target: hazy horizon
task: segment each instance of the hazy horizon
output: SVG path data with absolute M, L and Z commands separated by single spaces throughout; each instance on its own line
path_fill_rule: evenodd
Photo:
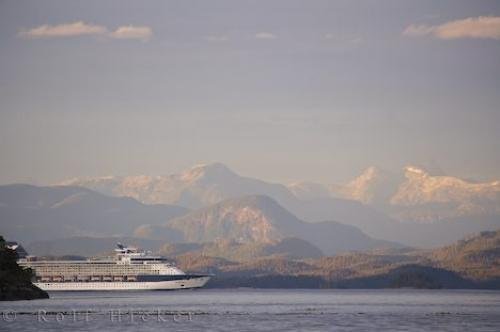
M 360 174 L 365 168 L 374 165 L 394 172 L 409 164 L 440 168 L 450 175 L 478 180 L 500 180 L 500 3 L 495 1 L 309 1 L 232 2 L 160 1 L 137 2 L 123 1 L 92 1 L 80 2 L 52 1 L 0 2 L 0 184 L 22 182 L 48 184 L 72 177 L 114 175 L 163 175 L 177 173 L 198 163 L 222 162 L 239 174 L 280 183 L 302 180 L 326 183 L 343 183 Z
M 208 166 L 216 164 L 221 164 L 226 167 L 231 171 L 242 177 L 252 178 L 265 181 L 269 183 L 278 183 L 286 185 L 290 185 L 296 183 L 315 183 L 327 186 L 330 185 L 343 185 L 348 183 L 360 176 L 373 167 L 383 172 L 389 172 L 393 178 L 403 175 L 408 167 L 416 167 L 422 169 L 432 176 L 448 176 L 457 178 L 474 183 L 487 183 L 496 181 L 499 179 L 484 179 L 476 177 L 466 177 L 462 178 L 456 174 L 451 174 L 442 169 L 437 163 L 421 164 L 412 164 L 408 163 L 404 165 L 399 169 L 388 169 L 373 165 L 368 166 L 360 170 L 360 172 L 350 177 L 334 182 L 332 181 L 328 182 L 315 181 L 308 178 L 296 178 L 286 181 L 280 181 L 269 178 L 260 178 L 252 174 L 245 174 L 225 163 L 215 161 L 210 162 L 199 162 L 182 169 L 175 170 L 169 173 L 149 174 L 144 173 L 130 174 L 110 174 L 84 175 L 61 178 L 51 181 L 44 182 L 33 179 L 23 179 L 19 181 L 0 183 L 0 185 L 25 184 L 29 184 L 37 186 L 50 186 L 64 184 L 68 181 L 76 180 L 93 179 L 112 177 L 122 178 L 146 176 L 159 177 L 176 175 L 180 175 L 197 167 L 204 166 Z

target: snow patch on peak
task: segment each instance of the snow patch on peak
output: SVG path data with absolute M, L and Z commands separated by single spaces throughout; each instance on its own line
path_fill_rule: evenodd
M 411 167 L 407 167 L 405 175 L 407 180 L 403 182 L 391 200 L 391 204 L 396 205 L 408 206 L 425 204 L 430 203 L 451 203 L 461 205 L 465 205 L 471 202 L 481 202 L 491 204 L 498 201 L 500 197 L 500 186 L 498 181 L 487 183 L 474 183 L 450 176 L 433 176 L 418 168 Z
M 310 182 L 298 181 L 299 182 L 294 182 L 287 185 L 288 190 L 290 190 L 293 194 L 296 197 L 303 200 L 310 200 L 330 197 L 330 193 L 327 187 L 321 184 L 317 183 Z
M 370 179 L 378 175 L 381 171 L 378 167 L 374 166 L 369 166 L 371 167 L 366 168 L 358 178 L 365 178 Z
M 382 171 L 378 168 L 374 166 L 369 166 L 371 167 L 366 168 L 360 175 L 353 180 L 348 183 L 348 187 L 349 186 L 354 189 L 354 188 L 363 189 L 360 187 L 363 187 L 367 185 L 372 182 L 380 180 L 381 179 L 379 178 L 384 176 Z
M 400 178 L 375 166 L 371 166 L 366 169 L 356 178 L 345 185 L 341 186 L 332 186 L 331 189 L 333 193 L 340 194 L 341 197 L 356 200 L 366 204 L 384 204 L 392 193 L 395 191 Z
M 103 176 L 101 177 L 82 177 L 78 178 L 78 177 L 66 180 L 56 184 L 56 186 L 73 186 L 84 187 L 89 189 L 94 190 L 107 195 L 115 195 L 113 188 L 119 185 L 125 178 L 118 176 Z
M 407 178 L 420 177 L 424 177 L 429 176 L 429 173 L 425 170 L 422 168 L 410 165 L 405 167 L 405 175 Z
M 214 163 L 209 163 L 199 164 L 186 171 L 181 174 L 180 179 L 185 182 L 194 182 L 198 181 L 202 179 L 211 179 L 209 180 L 220 179 L 229 176 L 236 176 L 236 174 L 226 166 L 221 163 L 216 162 Z
M 56 184 L 56 185 L 65 186 L 79 186 L 83 183 L 87 184 L 88 183 L 92 183 L 97 184 L 106 182 L 107 183 L 116 182 L 121 180 L 122 178 L 118 176 L 117 176 L 107 175 L 109 176 L 91 177 L 76 177 L 64 180 Z
M 123 185 L 128 186 L 141 186 L 148 185 L 158 177 L 156 177 L 145 175 L 139 175 L 137 176 L 125 177 L 123 180 Z

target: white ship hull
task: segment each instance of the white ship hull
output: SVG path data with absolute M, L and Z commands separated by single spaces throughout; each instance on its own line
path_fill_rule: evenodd
M 38 287 L 46 291 L 102 291 L 125 290 L 169 290 L 182 289 L 199 288 L 204 286 L 210 278 L 209 276 L 203 276 L 203 277 L 180 280 L 161 281 L 141 282 L 142 281 L 134 282 L 39 282 L 33 283 Z
M 61 260 L 39 260 L 32 255 L 17 261 L 21 267 L 32 269 L 35 273 L 33 277 L 33 283 L 41 289 L 47 291 L 98 291 L 131 290 L 166 290 L 187 289 L 203 287 L 210 280 L 210 275 L 200 274 L 187 274 L 169 262 L 164 257 L 152 255 L 148 252 L 142 251 L 132 247 L 126 247 L 119 243 L 115 249 L 116 255 L 114 259 Z

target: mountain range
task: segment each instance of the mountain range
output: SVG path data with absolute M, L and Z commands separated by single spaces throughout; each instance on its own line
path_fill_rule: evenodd
M 297 238 L 306 241 L 328 255 L 351 250 L 365 250 L 377 247 L 397 246 L 432 247 L 449 244 L 471 233 L 497 229 L 500 225 L 498 182 L 476 183 L 444 175 L 433 175 L 418 167 L 408 167 L 399 175 L 371 167 L 360 176 L 345 185 L 327 185 L 299 182 L 286 186 L 238 175 L 223 164 L 215 163 L 196 166 L 180 174 L 167 176 L 109 177 L 68 180 L 58 185 L 46 187 L 19 184 L 0 186 L 0 232 L 9 239 L 30 242 L 61 239 L 78 236 L 99 237 L 130 237 L 171 242 L 208 243 L 225 239 L 242 243 L 254 242 L 264 244 L 272 244 L 287 238 Z
M 305 182 L 297 182 L 287 185 L 272 183 L 239 175 L 221 163 L 198 165 L 179 174 L 164 176 L 134 176 L 122 177 L 114 176 L 91 178 L 79 178 L 63 181 L 58 185 L 82 186 L 108 195 L 132 197 L 145 204 L 170 204 L 183 206 L 192 209 L 207 207 L 226 200 L 251 195 L 267 195 L 299 219 L 309 222 L 318 222 L 330 220 L 357 227 L 370 236 L 381 239 L 400 242 L 414 246 L 436 246 L 452 242 L 472 232 L 495 229 L 500 223 L 500 181 L 477 183 L 437 173 L 435 176 L 421 167 L 409 166 L 400 172 L 393 173 L 374 167 L 370 167 L 354 180 L 342 185 L 327 185 Z
M 186 213 L 187 209 L 178 206 L 168 205 L 145 205 L 131 198 L 107 196 L 82 187 L 41 187 L 24 185 L 8 185 L 0 186 L 0 232 L 6 239 L 19 241 L 26 243 L 34 241 L 49 240 L 74 236 L 121 236 L 133 233 L 134 229 L 144 223 L 155 224 L 161 224 L 169 219 Z M 168 236 L 175 237 L 175 233 Z M 164 240 L 170 240 L 167 236 Z
M 155 238 L 173 230 L 183 235 L 182 241 L 204 243 L 227 239 L 231 239 L 243 243 L 271 243 L 292 237 L 302 239 L 314 245 L 327 255 L 333 255 L 337 253 L 352 250 L 365 250 L 386 247 L 400 247 L 400 244 L 371 238 L 356 227 L 332 221 L 313 223 L 304 222 L 278 204 L 275 200 L 260 194 L 225 200 L 219 203 L 187 213 L 186 215 L 171 219 L 161 226 L 153 226 L 145 225 L 138 228 L 135 233 L 136 236 Z
M 500 277 L 500 231 L 487 231 L 453 242 L 463 237 L 462 233 L 474 233 L 479 228 L 499 229 L 498 219 L 487 217 L 458 217 L 448 221 L 420 222 L 400 222 L 388 217 L 374 206 L 354 200 L 324 197 L 297 198 L 286 186 L 255 182 L 246 178 L 252 184 L 261 183 L 264 188 L 273 188 L 291 202 L 304 213 L 317 211 L 317 215 L 335 210 L 338 215 L 358 209 L 356 217 L 361 225 L 372 222 L 366 229 L 386 227 L 383 231 L 405 234 L 398 242 L 371 236 L 358 227 L 333 220 L 310 222 L 299 217 L 268 195 L 252 194 L 223 199 L 215 203 L 190 209 L 172 204 L 144 204 L 131 197 L 110 196 L 83 187 L 71 186 L 40 187 L 29 185 L 0 185 L 0 234 L 24 244 L 33 255 L 69 255 L 88 256 L 108 254 L 116 241 L 134 244 L 167 255 L 188 271 L 217 273 L 212 286 L 305 287 L 423 287 L 498 288 Z M 442 247 L 435 249 L 422 249 L 406 247 L 410 239 L 439 239 Z M 205 185 L 220 181 L 220 177 L 206 179 L 202 177 Z
M 297 218 L 268 196 L 255 195 L 231 199 L 206 207 L 191 211 L 178 206 L 161 204 L 145 205 L 132 198 L 107 196 L 82 187 L 39 187 L 28 185 L 8 185 L 0 187 L 0 232 L 7 238 L 26 243 L 44 241 L 62 240 L 66 244 L 65 239 L 77 236 L 100 238 L 135 236 L 140 239 L 160 240 L 164 243 L 180 243 L 184 242 L 205 243 L 223 239 L 236 241 L 242 243 L 259 243 L 269 245 L 275 245 L 286 238 L 294 237 L 308 242 L 326 254 L 331 255 L 341 251 L 362 250 L 379 247 L 401 246 L 391 242 L 373 239 L 355 227 L 334 222 L 308 223 Z
M 274 198 L 281 203 L 295 198 L 284 185 L 269 183 L 256 179 L 240 176 L 221 163 L 197 165 L 179 174 L 164 176 L 133 176 L 123 177 L 111 176 L 92 178 L 76 178 L 63 181 L 58 185 L 69 186 L 79 186 L 88 188 L 108 195 L 132 197 L 145 204 L 172 204 L 194 209 L 217 203 L 225 199 L 247 195 L 264 194 Z
M 110 195 L 132 197 L 146 204 L 173 204 L 187 207 L 192 209 L 217 203 L 225 199 L 248 195 L 258 194 L 271 196 L 288 209 L 293 211 L 297 201 L 308 201 L 326 199 L 343 199 L 361 202 L 365 205 L 377 207 L 400 221 L 422 221 L 429 222 L 458 216 L 493 215 L 500 215 L 500 181 L 477 183 L 442 174 L 433 175 L 421 167 L 407 166 L 403 171 L 396 173 L 389 172 L 376 167 L 369 167 L 358 177 L 344 185 L 328 185 L 306 182 L 297 182 L 287 185 L 266 182 L 256 179 L 240 176 L 221 163 L 198 165 L 180 174 L 165 176 L 139 176 L 119 177 L 113 176 L 93 178 L 77 178 L 64 181 L 60 185 L 83 186 Z
M 357 200 L 369 205 L 376 206 L 398 220 L 404 221 L 431 222 L 458 217 L 470 217 L 490 215 L 500 215 L 500 181 L 485 182 L 481 183 L 473 182 L 446 175 L 434 175 L 422 168 L 413 166 L 407 166 L 402 173 L 394 174 L 372 167 L 368 168 L 357 178 L 343 186 L 329 186 L 330 194 L 337 197 Z

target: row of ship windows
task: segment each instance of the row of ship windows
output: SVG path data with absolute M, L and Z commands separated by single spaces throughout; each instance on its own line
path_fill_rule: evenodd
M 66 283 L 64 282 L 55 282 L 47 283 L 43 282 L 40 284 L 42 284 L 46 286 L 53 286 L 57 287 L 58 286 L 63 288 L 66 286 L 62 286 Z M 85 288 L 102 288 L 102 284 L 92 283 L 89 282 L 88 284 L 85 284 Z M 124 281 L 124 283 L 128 283 L 128 282 L 132 283 L 134 281 Z
M 135 275 L 161 275 L 158 273 L 153 273 L 149 272 L 145 273 L 139 272 L 121 272 L 101 271 L 97 271 L 85 273 L 76 273 L 69 271 L 53 271 L 41 272 L 37 271 L 35 275 L 38 277 L 62 276 L 70 276 L 77 275 L 83 278 L 86 278 L 92 276 L 101 276 L 103 275 L 108 276 L 112 276 Z
M 92 282 L 136 282 L 137 278 L 134 276 L 116 277 L 102 276 L 98 277 L 97 275 L 89 278 L 66 277 L 64 278 L 58 277 L 44 277 L 40 278 L 40 277 L 36 278 L 35 282 L 54 282 L 58 283 L 77 282 L 85 282 L 83 283 Z
M 36 268 L 35 271 L 46 271 L 50 272 L 59 271 L 68 271 L 83 272 L 87 271 L 91 272 L 96 271 L 111 271 L 122 272 L 139 271 L 143 272 L 145 271 L 153 273 L 155 272 L 159 272 L 159 270 L 155 269 L 149 269 L 141 268 L 143 269 L 131 268 L 124 269 L 116 268 L 99 269 L 93 268 Z
M 144 271 L 157 271 L 160 269 L 142 268 L 97 268 L 93 267 L 79 268 L 67 268 L 55 267 L 51 268 L 45 267 L 41 267 L 43 268 L 35 268 L 35 270 L 68 270 L 83 271 L 87 270 L 92 271 L 105 271 L 109 270 L 124 271 L 133 271 L 137 270 Z
M 83 265 L 75 264 L 70 265 L 58 264 L 43 264 L 39 265 L 35 264 L 24 265 L 23 263 L 22 267 L 39 268 L 150 268 L 148 269 L 154 268 L 159 266 L 154 264 L 136 264 L 132 265 L 124 264 L 117 264 L 99 265 L 87 264 Z M 166 265 L 159 265 L 164 266 Z

